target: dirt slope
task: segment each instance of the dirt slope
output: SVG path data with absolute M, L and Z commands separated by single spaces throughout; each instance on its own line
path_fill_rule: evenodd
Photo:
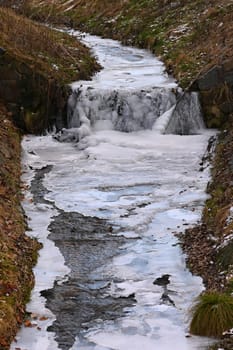
M 0 282 L 0 350 L 7 349 L 14 336 L 19 324 L 22 322 L 25 312 L 25 303 L 29 300 L 31 287 L 33 287 L 34 279 L 32 272 L 32 268 L 36 261 L 39 244 L 25 235 L 26 224 L 23 212 L 20 205 L 21 195 L 20 196 L 21 188 L 20 180 L 21 168 L 20 162 L 21 152 L 21 137 L 17 129 L 14 127 L 9 114 L 0 101 L 0 160 L 1 164 L 0 179 L 0 269 L 1 273 Z

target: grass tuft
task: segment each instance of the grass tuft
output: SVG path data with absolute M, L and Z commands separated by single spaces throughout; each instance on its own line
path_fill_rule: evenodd
M 233 297 L 226 294 L 222 294 L 215 292 L 209 292 L 199 296 L 197 304 L 193 307 L 193 316 L 190 327 L 190 332 L 195 335 L 217 337 L 221 336 L 223 332 L 228 330 L 233 327 Z

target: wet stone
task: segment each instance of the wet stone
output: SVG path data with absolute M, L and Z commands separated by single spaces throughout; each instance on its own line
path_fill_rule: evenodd
M 51 171 L 52 167 L 51 165 L 47 165 L 47 166 L 37 170 L 31 184 L 31 188 L 30 188 L 32 195 L 33 193 L 33 198 L 35 203 L 48 203 L 48 201 L 44 199 L 44 197 L 48 192 L 48 190 L 44 187 L 43 182 L 45 175 Z
M 49 226 L 50 233 L 49 237 L 60 250 L 65 259 L 65 261 L 71 270 L 68 281 L 62 284 L 55 283 L 54 288 L 42 292 L 42 295 L 47 298 L 46 306 L 56 315 L 56 320 L 48 330 L 54 332 L 60 348 L 65 350 L 71 348 L 75 340 L 76 336 L 82 337 L 82 331 L 86 328 L 85 323 L 90 322 L 96 319 L 107 320 L 112 320 L 124 315 L 124 308 L 135 305 L 134 294 L 127 297 L 113 297 L 107 294 L 111 281 L 101 268 L 109 262 L 111 258 L 119 252 L 119 248 L 127 241 L 124 237 L 115 236 L 110 225 L 103 220 L 92 217 L 87 217 L 75 212 L 68 213 L 62 212 L 59 216 L 55 217 L 53 222 Z
M 95 321 L 96 319 L 107 320 L 112 320 L 125 315 L 124 308 L 134 305 L 136 301 L 133 294 L 126 297 L 113 297 L 108 295 L 107 291 L 110 286 L 111 282 L 121 282 L 119 281 L 114 281 L 101 270 L 101 266 L 106 266 L 114 256 L 118 254 L 123 245 L 129 240 L 124 237 L 116 236 L 112 226 L 102 219 L 84 216 L 76 212 L 65 212 L 59 209 L 52 203 L 43 198 L 49 191 L 44 187 L 43 182 L 45 175 L 51 171 L 52 166 L 46 166 L 41 169 L 37 170 L 31 185 L 31 190 L 35 203 L 48 203 L 56 208 L 60 214 L 54 217 L 48 228 L 50 232 L 49 237 L 59 249 L 64 257 L 66 265 L 70 268 L 70 273 L 66 282 L 62 284 L 55 283 L 53 289 L 42 291 L 41 295 L 46 298 L 46 306 L 52 311 L 56 318 L 55 322 L 47 330 L 55 333 L 55 337 L 61 349 L 66 350 L 70 349 L 74 343 L 76 336 L 82 337 L 82 333 L 86 328 L 85 323 Z

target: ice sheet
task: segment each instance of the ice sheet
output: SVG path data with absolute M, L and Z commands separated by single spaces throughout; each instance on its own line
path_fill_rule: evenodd
M 204 289 L 200 278 L 192 276 L 185 266 L 185 262 L 173 231 L 177 232 L 198 221 L 206 195 L 204 191 L 209 177 L 208 169 L 199 173 L 200 155 L 204 153 L 210 133 L 206 131 L 201 135 L 186 136 L 170 135 L 159 135 L 152 131 L 144 131 L 127 134 L 111 130 L 97 130 L 91 135 L 83 139 L 83 143 L 78 145 L 56 142 L 51 136 L 39 137 L 27 137 L 22 144 L 29 159 L 25 162 L 33 167 L 40 167 L 46 164 L 52 164 L 54 168 L 45 176 L 44 185 L 49 190 L 46 199 L 65 211 L 76 211 L 83 214 L 107 219 L 114 225 L 122 228 L 120 234 L 139 237 L 138 240 L 130 242 L 122 248 L 122 254 L 114 258 L 111 265 L 100 267 L 106 270 L 113 280 L 120 279 L 124 282 L 112 283 L 107 293 L 116 296 L 127 296 L 134 292 L 137 303 L 125 318 L 111 322 L 98 322 L 83 335 L 85 341 L 78 340 L 72 349 L 129 349 L 140 348 L 165 350 L 172 346 L 174 336 L 180 349 L 200 349 L 203 344 L 210 341 L 194 337 L 186 339 L 185 335 L 188 329 L 188 311 L 194 299 Z M 33 302 L 28 308 L 34 312 L 44 311 L 37 291 L 50 286 L 56 274 L 62 276 L 67 272 L 63 265 L 51 264 L 56 254 L 51 254 L 51 243 L 46 246 L 35 271 L 38 281 L 32 297 Z M 31 225 L 36 234 L 46 232 L 46 228 L 52 215 L 56 215 L 49 205 L 41 205 L 35 208 L 31 202 L 27 211 L 32 218 Z M 34 350 L 43 339 L 43 349 L 55 350 L 56 346 L 52 336 L 45 332 L 45 328 L 39 332 L 33 329 L 24 329 L 22 334 L 23 344 L 30 344 L 30 350 Z M 174 292 L 171 297 L 176 306 L 161 304 L 162 287 L 153 285 L 154 279 L 166 273 L 171 275 L 169 288 Z M 53 266 L 56 271 L 49 271 L 47 266 Z M 32 343 L 27 343 L 27 339 L 33 338 Z M 45 273 L 50 277 L 44 280 Z M 124 327 L 128 321 L 130 327 Z M 48 251 L 50 260 L 47 264 Z
M 34 269 L 35 281 L 35 286 L 31 295 L 31 300 L 27 306 L 27 311 L 32 314 L 35 319 L 32 323 L 34 327 L 22 327 L 18 333 L 16 339 L 11 345 L 11 350 L 20 349 L 37 350 L 58 349 L 57 344 L 54 339 L 54 334 L 46 331 L 48 326 L 52 324 L 55 318 L 53 314 L 45 306 L 45 299 L 40 294 L 41 291 L 52 287 L 55 280 L 62 281 L 69 272 L 69 269 L 65 266 L 63 257 L 58 249 L 51 240 L 47 238 L 49 233 L 47 229 L 53 217 L 58 214 L 51 204 L 34 204 L 32 194 L 26 190 L 22 204 L 26 214 L 29 219 L 28 224 L 30 229 L 27 233 L 29 236 L 37 238 L 39 242 L 43 244 L 43 248 L 39 252 L 39 256 L 37 264 Z M 33 141 L 35 145 L 42 142 L 43 138 L 37 137 L 25 137 L 22 144 L 23 152 L 22 162 L 23 170 L 22 181 L 29 187 L 34 176 L 34 169 L 40 169 L 44 166 L 51 163 L 51 160 L 46 159 L 46 162 L 29 150 L 29 146 Z M 44 145 L 43 150 L 45 151 L 47 145 Z
M 138 49 L 131 47 L 124 47 L 117 41 L 109 39 L 103 39 L 97 36 L 86 34 L 81 34 L 77 31 L 71 31 L 70 33 L 75 36 L 81 35 L 83 42 L 92 49 L 104 69 L 97 73 L 91 82 L 82 81 L 81 85 L 94 86 L 95 88 L 114 89 L 129 89 L 152 87 L 164 87 L 169 88 L 177 87 L 176 81 L 166 74 L 164 64 L 152 55 L 149 51 Z M 80 82 L 72 84 L 74 88 L 80 86 Z

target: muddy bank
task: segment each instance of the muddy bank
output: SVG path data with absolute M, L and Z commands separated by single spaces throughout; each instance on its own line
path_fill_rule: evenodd
M 0 95 L 6 106 L 11 112 L 16 125 L 25 132 L 40 134 L 54 126 L 58 129 L 66 125 L 66 105 L 70 90 L 67 85 L 73 81 L 83 79 L 88 79 L 100 68 L 95 59 L 91 54 L 88 48 L 83 45 L 75 38 L 65 33 L 53 30 L 47 26 L 41 25 L 15 13 L 16 12 L 5 8 L 0 5 Z
M 202 224 L 190 229 L 186 230 L 185 235 L 181 236 L 181 245 L 187 255 L 187 263 L 190 269 L 193 273 L 202 277 L 206 288 L 209 292 L 213 290 L 227 293 L 232 295 L 233 291 L 233 257 L 232 253 L 233 241 L 232 235 L 233 231 L 232 208 L 233 198 L 233 178 L 232 165 L 233 143 L 233 132 L 232 127 L 233 116 L 230 115 L 228 123 L 225 124 L 226 128 L 219 135 L 214 158 L 212 162 L 212 178 L 208 186 L 207 191 L 210 196 L 206 203 L 202 217 Z M 233 339 L 232 335 L 226 335 L 219 344 L 210 348 L 215 350 L 220 347 L 229 350 L 233 349 Z
M 207 188 L 207 193 L 211 196 L 206 202 L 202 217 L 202 225 L 193 229 L 187 230 L 183 240 L 183 246 L 188 255 L 188 260 L 190 267 L 196 274 L 200 274 L 204 279 L 207 289 L 222 290 L 233 292 L 232 281 L 233 272 L 232 247 L 233 242 L 232 237 L 233 227 L 232 214 L 233 192 L 232 186 L 233 180 L 232 164 L 233 142 L 233 131 L 231 125 L 233 116 L 231 115 L 225 130 L 219 134 L 214 157 L 212 161 L 212 178 Z
M 0 181 L 0 248 L 0 268 L 1 272 L 0 285 L 0 350 L 7 350 L 25 316 L 25 305 L 29 300 L 31 290 L 34 284 L 32 269 L 37 259 L 37 254 L 40 244 L 24 234 L 27 228 L 25 216 L 21 207 L 21 191 L 24 186 L 20 183 L 21 169 L 21 134 L 15 125 L 25 132 L 41 133 L 55 125 L 58 129 L 64 125 L 66 114 L 66 105 L 69 92 L 67 84 L 75 79 L 88 78 L 100 67 L 90 55 L 89 50 L 69 36 L 54 32 L 21 16 L 17 16 L 14 11 L 3 9 L 1 0 L 0 13 L 0 148 L 0 160 L 1 164 Z
M 25 231 L 27 226 L 24 214 L 20 205 L 21 197 L 21 186 L 20 182 L 21 166 L 21 146 L 20 148 L 21 137 L 19 132 L 14 126 L 6 109 L 0 103 L 0 160 L 1 164 L 0 179 L 0 258 L 0 268 L 1 272 L 0 285 L 0 350 L 7 350 L 14 337 L 19 326 L 23 322 L 25 315 L 25 306 L 30 297 L 30 292 L 34 284 L 34 277 L 32 272 L 32 268 L 36 262 L 37 256 L 37 252 L 40 246 L 36 241 L 25 235 Z

